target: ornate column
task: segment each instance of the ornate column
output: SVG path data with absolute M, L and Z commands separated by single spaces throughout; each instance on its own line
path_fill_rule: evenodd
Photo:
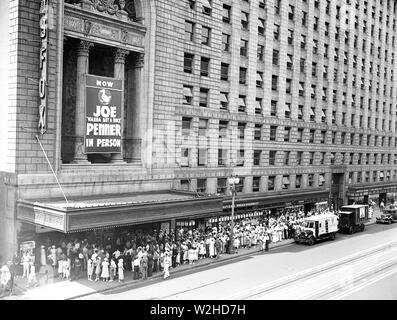
M 146 119 L 145 112 L 148 112 L 142 106 L 141 100 L 143 76 L 144 58 L 144 53 L 138 53 L 137 56 L 134 67 L 128 70 L 128 103 L 126 119 L 126 148 L 127 162 L 141 161 L 142 126 L 144 125 L 144 119 Z
M 117 48 L 114 53 L 114 76 L 115 78 L 123 80 L 123 90 L 121 102 L 121 119 L 124 119 L 124 95 L 125 65 L 125 61 L 126 57 L 129 53 L 129 51 L 123 49 Z M 117 153 L 113 154 L 112 155 L 111 163 L 124 163 L 123 156 L 123 143 L 122 146 L 121 153 Z M 123 139 L 125 137 L 122 137 L 122 141 Z
M 84 115 L 85 107 L 85 76 L 88 72 L 89 54 L 90 49 L 94 44 L 88 41 L 81 40 L 78 47 L 77 56 L 77 75 L 76 98 L 75 127 L 75 139 L 74 158 L 73 163 L 88 163 L 87 156 L 84 152 L 84 141 L 85 119 L 85 113 Z

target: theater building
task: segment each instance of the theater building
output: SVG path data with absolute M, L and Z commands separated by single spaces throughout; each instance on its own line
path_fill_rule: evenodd
M 174 230 L 179 226 L 206 225 L 230 219 L 231 197 L 227 178 L 236 174 L 241 178 L 237 188 L 236 213 L 240 218 L 260 215 L 266 210 L 297 206 L 309 208 L 317 203 L 331 202 L 335 207 L 354 201 L 366 202 L 371 197 L 379 198 L 393 197 L 397 187 L 396 116 L 395 60 L 396 10 L 394 1 L 378 0 L 360 1 L 224 0 L 11 0 L 0 3 L 0 51 L 2 55 L 0 78 L 3 116 L 0 120 L 0 252 L 7 257 L 24 241 L 46 232 L 67 233 L 78 232 L 111 233 L 127 226 Z

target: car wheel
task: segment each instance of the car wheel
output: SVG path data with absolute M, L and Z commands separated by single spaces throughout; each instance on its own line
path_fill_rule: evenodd
M 337 233 L 332 233 L 331 236 L 330 240 L 331 238 L 331 240 L 335 240 L 336 234 Z
M 308 246 L 312 246 L 314 243 L 315 242 L 313 237 L 312 236 L 309 240 L 308 244 L 310 245 Z
M 363 232 L 365 228 L 365 226 L 363 223 L 360 228 L 360 231 Z
M 391 224 L 391 220 L 389 220 L 388 222 L 389 226 Z
M 354 232 L 354 231 L 353 227 L 349 227 L 348 233 L 351 234 L 355 233 Z

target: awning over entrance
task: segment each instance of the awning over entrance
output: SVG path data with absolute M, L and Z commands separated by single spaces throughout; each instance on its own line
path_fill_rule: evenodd
M 287 202 L 290 206 L 291 205 L 300 201 L 303 201 L 307 203 L 316 203 L 322 201 L 327 201 L 329 196 L 329 189 L 315 189 L 310 191 L 296 190 L 288 192 L 262 193 L 252 194 L 244 195 L 246 194 L 238 195 L 235 199 L 235 208 L 246 207 L 267 207 L 286 206 Z M 231 209 L 231 197 L 229 197 L 224 199 L 223 205 L 223 209 Z
M 348 186 L 347 196 L 352 198 L 365 196 L 367 195 L 384 193 L 388 193 L 397 192 L 397 182 L 384 182 L 382 183 L 374 183 L 363 185 L 352 186 Z
M 222 212 L 222 196 L 201 196 L 188 192 L 164 191 L 166 192 L 154 192 L 117 195 L 104 195 L 96 197 L 90 197 L 71 199 L 68 204 L 60 199 L 48 200 L 19 200 L 17 216 L 19 220 L 46 227 L 63 232 L 71 232 L 90 229 L 165 221 L 174 219 L 187 218 L 199 218 L 214 217 Z

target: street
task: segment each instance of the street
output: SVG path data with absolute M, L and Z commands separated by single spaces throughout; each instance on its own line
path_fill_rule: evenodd
M 118 299 L 122 300 L 141 299 L 193 300 L 262 299 L 270 300 L 277 299 L 396 299 L 397 295 L 396 273 L 397 255 L 397 224 L 391 225 L 376 225 L 369 225 L 363 233 L 357 233 L 353 235 L 338 234 L 335 240 L 318 243 L 313 246 L 299 245 L 294 243 L 272 250 L 268 253 L 247 256 L 240 261 L 224 265 L 217 265 L 203 271 L 196 271 L 176 277 L 171 276 L 168 280 L 160 280 L 156 283 L 131 290 L 127 288 L 117 289 L 102 294 L 98 293 L 80 298 L 85 300 L 98 299 Z

